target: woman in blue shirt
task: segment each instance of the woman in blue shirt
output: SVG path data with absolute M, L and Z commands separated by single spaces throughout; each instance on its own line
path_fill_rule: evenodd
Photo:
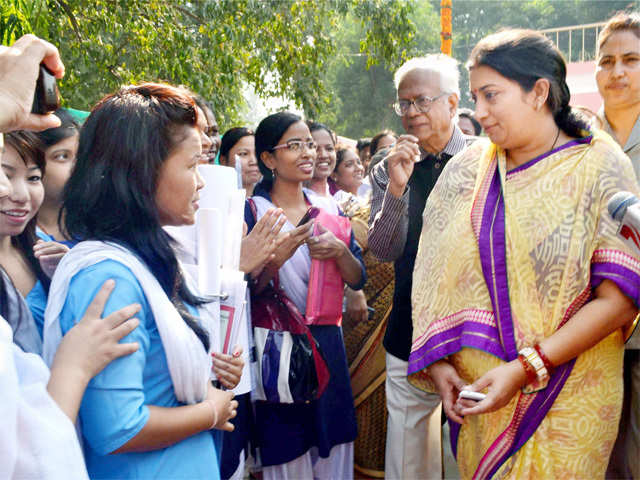
M 44 191 L 42 180 L 45 172 L 45 164 L 39 140 L 33 133 L 25 131 L 16 131 L 5 135 L 5 150 L 2 154 L 2 166 L 12 187 L 12 192 L 0 201 L 0 265 L 6 272 L 17 289 L 27 302 L 35 320 L 38 331 L 41 335 L 49 283 L 49 279 L 34 254 L 33 247 L 37 240 L 36 231 L 36 215 L 43 201 Z M 41 339 L 37 338 L 37 343 L 41 344 Z M 40 353 L 39 349 L 33 353 Z
M 93 478 L 219 478 L 217 446 L 210 429 L 233 429 L 228 420 L 234 416 L 237 404 L 230 393 L 214 389 L 209 380 L 211 361 L 209 356 L 208 315 L 199 315 L 198 309 L 204 302 L 194 291 L 180 269 L 170 239 L 162 226 L 193 224 L 199 193 L 203 183 L 196 169 L 201 152 L 195 103 L 188 93 L 168 85 L 143 84 L 124 88 L 98 102 L 84 125 L 80 140 L 76 166 L 65 190 L 62 212 L 65 230 L 71 238 L 82 240 L 61 260 L 53 280 L 45 325 L 45 354 L 73 324 L 105 279 L 115 279 L 116 287 L 105 308 L 104 315 L 132 302 L 140 305 L 139 327 L 124 339 L 138 343 L 140 347 L 134 354 L 114 361 L 90 382 L 79 409 L 88 473 Z

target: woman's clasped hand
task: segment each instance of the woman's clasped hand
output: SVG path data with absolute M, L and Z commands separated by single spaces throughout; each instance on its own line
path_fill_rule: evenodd
M 230 391 L 226 391 L 215 388 L 209 384 L 206 397 L 203 403 L 210 404 L 212 411 L 212 418 L 211 429 L 217 429 L 232 432 L 235 426 L 229 421 L 237 416 L 238 401 L 233 400 L 234 394 Z
M 58 264 L 65 254 L 69 251 L 69 247 L 61 243 L 53 241 L 46 242 L 42 240 L 38 240 L 33 248 L 34 256 L 38 259 L 43 270 L 50 278 L 52 277 Z
M 293 229 L 288 232 L 282 233 L 277 246 L 270 261 L 268 262 L 268 266 L 275 271 L 279 269 L 286 261 L 290 259 L 297 249 L 311 238 L 313 230 L 313 225 L 314 221 L 310 219 L 310 221 Z
M 242 347 L 238 345 L 234 349 L 231 355 L 219 353 L 212 353 L 212 370 L 216 375 L 222 386 L 228 389 L 232 389 L 236 387 L 240 381 L 245 362 L 241 356 L 243 352 Z
M 270 209 L 260 219 L 249 233 L 243 237 L 241 245 L 240 265 L 239 269 L 244 272 L 257 274 L 261 271 L 265 264 L 275 258 L 275 250 L 289 237 L 288 233 L 279 234 L 286 221 L 286 217 L 282 216 L 282 209 Z
M 311 236 L 306 241 L 311 257 L 311 258 L 321 260 L 333 259 L 338 258 L 347 253 L 348 249 L 347 245 L 339 239 L 329 230 L 318 224 L 318 235 Z

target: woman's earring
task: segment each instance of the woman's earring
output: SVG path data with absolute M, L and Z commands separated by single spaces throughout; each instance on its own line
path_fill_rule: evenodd
M 275 178 L 277 173 L 276 169 L 272 169 L 271 172 L 273 177 Z

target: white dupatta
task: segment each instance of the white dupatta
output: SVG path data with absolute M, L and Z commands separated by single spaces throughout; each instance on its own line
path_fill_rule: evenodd
M 195 334 L 184 321 L 148 267 L 136 256 L 124 247 L 110 242 L 86 241 L 77 244 L 63 258 L 56 269 L 49 292 L 49 299 L 45 313 L 43 356 L 47 364 L 51 365 L 62 336 L 59 318 L 66 299 L 71 279 L 80 271 L 104 260 L 109 259 L 119 262 L 129 268 L 140 284 L 152 311 L 163 345 L 174 390 L 178 401 L 189 404 L 198 403 L 205 398 L 210 377 L 211 359 Z M 205 329 L 210 332 L 209 318 L 204 309 L 200 309 L 201 323 Z M 184 275 L 191 291 L 195 292 L 194 286 L 190 283 L 188 275 Z
M 45 480 L 88 479 L 87 473 L 82 452 L 72 423 L 47 392 L 47 386 L 49 379 L 49 371 L 38 355 L 22 351 L 13 341 L 13 331 L 4 318 L 0 317 L 0 408 L 2 415 L 2 431 L 0 435 L 0 479 L 40 479 Z

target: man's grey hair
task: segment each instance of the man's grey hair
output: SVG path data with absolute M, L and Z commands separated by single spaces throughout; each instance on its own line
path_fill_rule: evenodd
M 459 76 L 458 62 L 450 56 L 443 54 L 430 54 L 423 57 L 415 57 L 405 62 L 396 72 L 394 76 L 394 80 L 396 91 L 404 77 L 409 73 L 415 70 L 423 70 L 437 75 L 440 81 L 440 90 L 444 93 L 451 93 L 456 94 L 460 99 Z

